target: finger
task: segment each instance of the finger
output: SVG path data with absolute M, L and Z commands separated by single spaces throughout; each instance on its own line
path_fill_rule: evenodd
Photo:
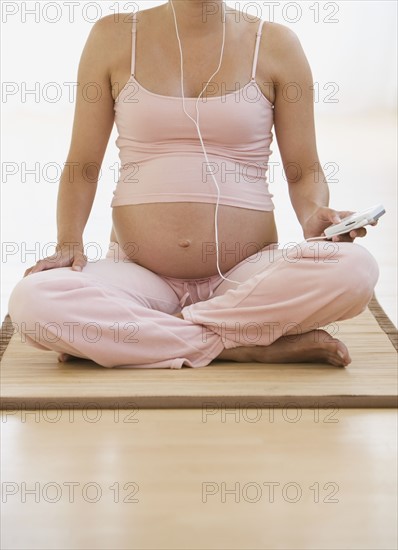
M 328 220 L 332 222 L 333 223 L 339 223 L 343 220 L 342 219 L 347 217 L 355 213 L 354 211 L 339 211 L 332 209 L 328 209 Z
M 341 218 L 344 218 L 349 216 L 355 213 L 354 211 L 338 211 L 339 214 Z
M 339 212 L 333 209 L 329 209 L 327 215 L 328 221 L 332 222 L 333 223 L 339 223 L 341 222 L 341 218 Z
M 333 242 L 352 242 L 354 239 L 349 236 L 350 235 L 346 233 L 341 235 L 335 236 L 332 238 Z
M 41 260 L 40 260 L 30 269 L 30 273 L 34 273 L 39 272 L 45 269 L 45 265 L 43 261 Z
M 33 273 L 41 271 L 41 265 L 38 261 L 38 263 L 31 267 L 29 271 L 31 273 Z
M 32 268 L 32 272 L 37 272 L 45 270 L 54 268 L 55 267 L 61 267 L 59 260 L 60 259 L 55 256 L 50 256 L 46 258 L 38 261 Z
M 82 271 L 87 262 L 87 256 L 83 254 L 79 254 L 75 256 L 72 266 L 72 270 L 78 271 Z
M 341 222 L 344 218 L 346 218 L 351 215 L 355 213 L 354 211 L 336 211 L 338 216 L 339 216 Z
M 348 233 L 346 233 L 336 236 L 334 236 L 332 240 L 335 242 L 351 242 L 356 238 L 361 238 L 366 236 L 367 232 L 368 231 L 364 228 L 358 228 L 360 229 L 353 230 Z
M 350 231 L 350 236 L 354 239 L 358 237 L 361 238 L 366 236 L 367 232 L 368 231 L 364 228 L 360 228 L 355 230 Z

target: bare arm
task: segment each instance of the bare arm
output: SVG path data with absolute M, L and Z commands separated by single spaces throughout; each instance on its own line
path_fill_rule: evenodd
M 270 68 L 275 90 L 274 117 L 275 131 L 289 188 L 291 202 L 303 230 L 304 238 L 322 236 L 325 228 L 353 212 L 348 210 L 335 210 L 329 207 L 329 187 L 318 157 L 315 132 L 313 80 L 309 64 L 297 35 L 284 25 L 272 24 L 270 41 L 272 53 L 268 52 Z M 352 241 L 357 237 L 364 237 L 367 233 L 366 227 L 332 238 L 333 241 Z
M 314 210 L 329 204 L 329 188 L 318 157 L 315 134 L 313 80 L 310 67 L 300 42 L 295 33 L 283 25 L 275 24 L 272 27 L 272 52 L 269 59 L 275 90 L 275 102 L 274 117 L 275 131 L 286 177 L 288 181 L 290 199 L 301 226 Z
M 113 21 L 109 16 L 100 20 L 93 26 L 83 51 L 78 69 L 78 81 L 74 119 L 71 143 L 65 167 L 61 177 L 58 194 L 57 207 L 58 246 L 69 242 L 82 243 L 84 229 L 91 211 L 96 192 L 98 181 L 98 175 L 105 153 L 114 121 L 114 101 L 111 93 L 110 72 L 109 43 Z
M 47 269 L 72 266 L 72 269 L 82 270 L 87 261 L 83 253 L 83 234 L 95 197 L 98 181 L 98 176 L 113 125 L 114 119 L 114 100 L 111 92 L 110 69 L 111 65 L 109 44 L 114 30 L 112 16 L 106 16 L 98 21 L 93 27 L 87 40 L 79 62 L 75 112 L 71 143 L 66 162 L 60 180 L 57 202 L 57 245 L 55 254 L 40 260 L 32 267 L 25 271 L 24 276 Z

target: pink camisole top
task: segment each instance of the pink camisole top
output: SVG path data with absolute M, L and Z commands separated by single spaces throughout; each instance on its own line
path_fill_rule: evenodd
M 184 113 L 181 97 L 159 95 L 144 88 L 135 78 L 136 24 L 136 14 L 134 14 L 132 24 L 132 47 L 131 76 L 115 101 L 115 122 L 118 132 L 116 143 L 119 150 L 120 165 L 118 181 L 110 207 L 134 204 L 172 202 L 217 203 L 217 190 L 212 174 L 216 179 L 220 192 L 219 204 L 270 212 L 274 207 L 267 180 L 268 160 L 271 154 L 270 145 L 273 139 L 273 104 L 264 96 L 255 79 L 261 34 L 264 21 L 262 19 L 257 30 L 251 81 L 234 91 L 221 90 L 221 95 L 201 98 L 198 104 L 200 130 L 208 158 L 206 162 L 195 123 Z M 193 119 L 197 119 L 196 104 L 198 98 L 185 98 L 185 109 Z

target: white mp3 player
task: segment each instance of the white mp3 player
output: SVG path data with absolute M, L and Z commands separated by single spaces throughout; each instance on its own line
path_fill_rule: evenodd
M 379 204 L 362 212 L 356 212 L 345 218 L 339 223 L 331 225 L 324 230 L 324 235 L 329 238 L 349 232 L 352 230 L 360 228 L 372 223 L 379 219 L 385 212 L 383 205 Z

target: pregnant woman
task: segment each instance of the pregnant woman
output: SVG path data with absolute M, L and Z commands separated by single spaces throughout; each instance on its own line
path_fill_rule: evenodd
M 37 262 L 14 287 L 9 303 L 9 316 L 25 341 L 36 348 L 57 351 L 61 362 L 75 357 L 89 359 L 105 367 L 173 368 L 207 366 L 215 360 L 269 362 L 320 362 L 342 367 L 352 362 L 346 345 L 324 329 L 340 320 L 351 318 L 364 311 L 371 298 L 379 275 L 378 263 L 366 248 L 352 241 L 367 234 L 364 227 L 328 241 L 318 239 L 279 249 L 272 198 L 266 176 L 274 126 L 288 183 L 290 199 L 306 239 L 320 237 L 325 228 L 352 212 L 330 209 L 328 186 L 318 158 L 315 137 L 311 70 L 296 34 L 283 25 L 248 16 L 226 6 L 224 0 L 170 0 L 162 5 L 127 16 L 105 16 L 94 25 L 82 54 L 78 74 L 78 92 L 71 145 L 59 189 L 57 210 L 58 242 L 55 254 Z M 83 234 L 95 196 L 99 172 L 114 122 L 117 126 L 121 165 L 120 176 L 113 198 L 113 226 L 107 256 L 98 261 L 86 261 Z M 93 84 L 99 93 L 96 102 L 89 99 Z M 298 94 L 293 101 L 289 92 L 292 83 Z

